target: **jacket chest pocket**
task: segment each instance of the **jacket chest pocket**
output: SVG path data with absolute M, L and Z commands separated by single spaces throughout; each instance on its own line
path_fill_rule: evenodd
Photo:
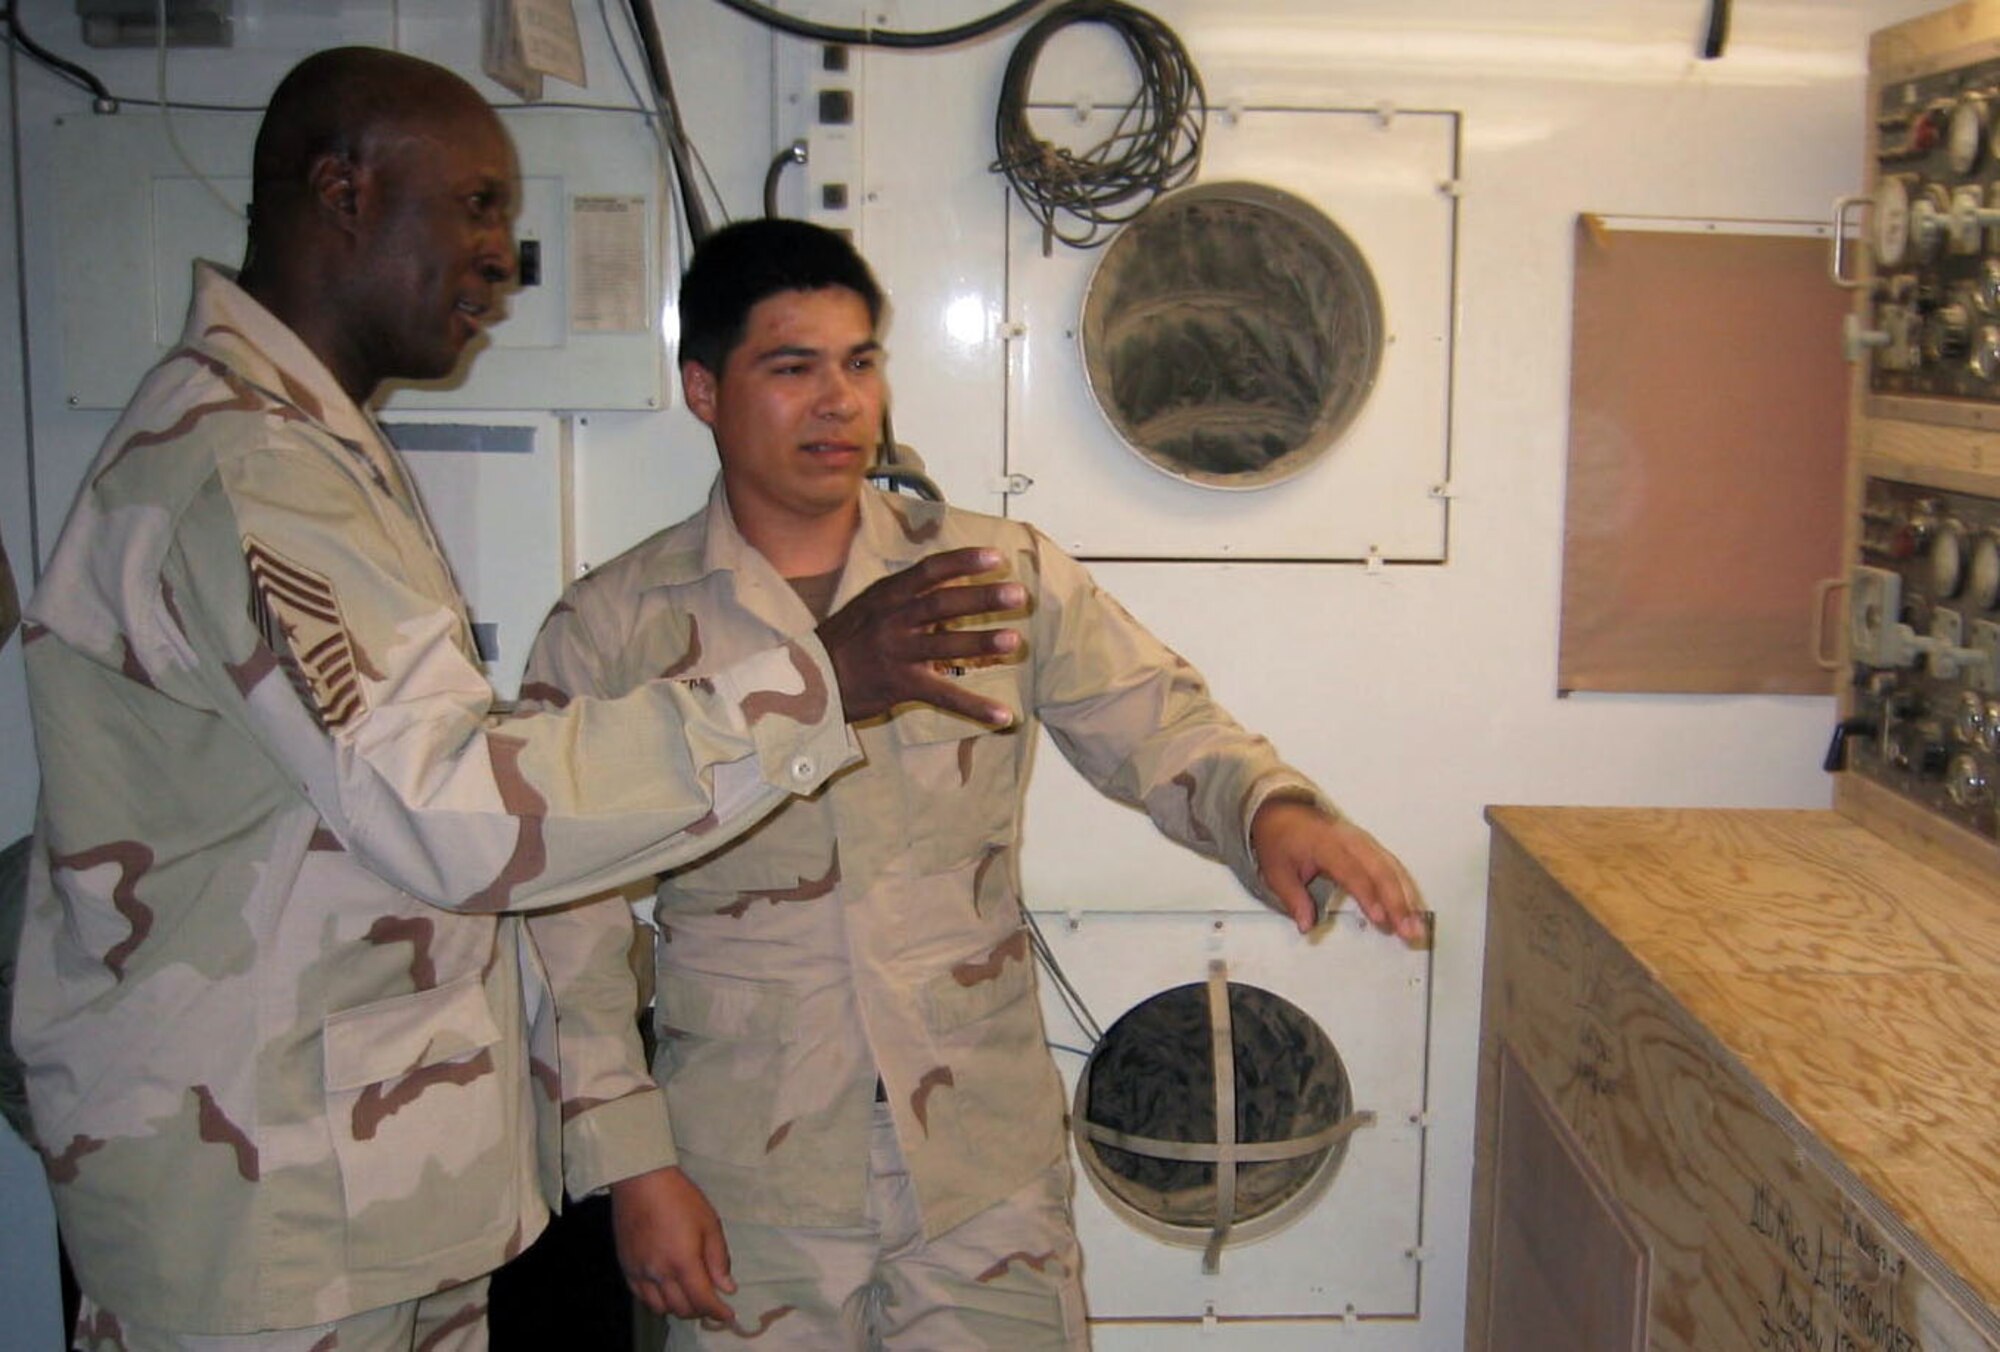
M 666 1093 L 676 1144 L 691 1154 L 740 1165 L 759 1165 L 775 1143 L 774 1105 L 788 1046 L 796 1036 L 797 1000 L 791 991 L 744 979 L 668 969 L 661 973 L 656 1018 L 659 1040 L 656 1075 Z M 691 1105 L 694 1111 L 673 1112 L 676 1103 Z
M 903 832 L 902 851 L 915 871 L 930 872 L 965 864 L 981 855 L 988 845 L 1011 842 L 1023 780 L 1024 758 L 1034 731 L 1024 720 L 1025 704 L 1020 666 L 1010 665 L 978 669 L 954 680 L 975 695 L 1007 705 L 1016 712 L 1016 723 L 999 731 L 925 705 L 900 712 L 884 729 L 887 745 L 880 750 L 893 761 Z M 872 763 L 878 749 L 868 748 Z
M 951 1113 L 950 1124 L 975 1161 L 1011 1173 L 1021 1162 L 1045 1160 L 1060 1149 L 1061 1088 L 1046 1047 L 1028 932 L 1018 929 L 1000 943 L 928 981 L 921 990 L 919 1004 L 930 1046 L 939 1064 L 952 1068 L 951 1093 L 942 1101 Z
M 357 1267 L 377 1267 L 429 1257 L 480 1237 L 513 1206 L 512 1076 L 518 1072 L 476 975 L 449 984 L 332 1014 L 325 1021 L 323 1033 L 326 1112 L 347 1212 L 349 1261 Z M 423 1205 L 428 1176 L 452 1178 L 453 1205 Z

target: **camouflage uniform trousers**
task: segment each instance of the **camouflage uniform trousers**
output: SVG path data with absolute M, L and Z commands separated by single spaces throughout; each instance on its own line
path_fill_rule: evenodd
M 724 1220 L 738 1292 L 729 1299 L 737 1319 L 728 1327 L 712 1320 L 670 1322 L 667 1352 L 748 1352 L 973 1352 L 984 1348 L 1004 1352 L 1086 1352 L 1089 1346 L 1076 1237 L 1070 1207 L 1071 1171 L 1066 1157 L 1008 1197 L 934 1239 L 925 1240 L 915 1195 L 885 1106 L 877 1104 L 872 1128 L 865 1223 L 847 1228 L 779 1227 Z
M 481 1277 L 412 1301 L 365 1311 L 336 1321 L 303 1328 L 233 1335 L 179 1333 L 127 1322 L 83 1297 L 72 1343 L 73 1352 L 486 1352 L 489 1278 Z

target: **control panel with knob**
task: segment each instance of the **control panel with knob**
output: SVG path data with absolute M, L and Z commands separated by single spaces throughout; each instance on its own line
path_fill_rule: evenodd
M 1995 110 L 2000 107 L 2000 58 L 1986 57 L 1969 64 L 1887 84 L 1877 91 L 1873 184 L 1865 198 L 1844 198 L 1835 210 L 1836 279 L 1866 296 L 1843 336 L 1847 358 L 1867 366 L 1869 394 L 1892 398 L 1939 399 L 2000 404 L 2000 161 L 1993 142 Z M 1846 209 L 1864 203 L 1870 212 L 1863 238 L 1873 266 L 1869 277 L 1841 277 Z
M 1860 561 L 1849 580 L 1847 630 L 1853 705 L 1844 744 L 1844 767 L 1986 838 L 2000 842 L 2000 591 L 2000 500 L 1875 476 L 1865 481 L 1858 539 Z

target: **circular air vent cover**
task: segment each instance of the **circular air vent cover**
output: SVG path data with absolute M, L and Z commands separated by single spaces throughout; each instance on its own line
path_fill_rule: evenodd
M 1280 1227 L 1315 1202 L 1341 1164 L 1350 1130 L 1373 1119 L 1355 1111 L 1346 1068 L 1330 1039 L 1312 1018 L 1282 997 L 1256 986 L 1213 980 L 1160 991 L 1114 1022 L 1094 1048 L 1077 1086 L 1071 1126 L 1084 1170 L 1109 1204 L 1129 1221 L 1170 1242 L 1215 1248 L 1227 1238 L 1250 1240 Z M 1225 1109 L 1232 1128 L 1218 1141 L 1219 1108 Z M 1226 1013 L 1217 1005 L 1226 989 Z
M 1119 435 L 1150 464 L 1185 481 L 1217 488 L 1256 488 L 1294 476 L 1334 446 L 1366 401 L 1378 372 L 1385 330 L 1380 299 L 1367 262 L 1351 239 L 1319 210 L 1288 193 L 1252 183 L 1226 182 L 1192 186 L 1163 197 L 1111 241 L 1093 274 L 1084 302 L 1080 339 L 1089 388 Z

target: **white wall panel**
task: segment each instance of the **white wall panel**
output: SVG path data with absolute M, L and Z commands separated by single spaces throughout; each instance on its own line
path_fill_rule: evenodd
M 1223 697 L 1406 858 L 1440 917 L 1435 963 L 1421 1311 L 1415 1319 L 1343 1326 L 1152 1324 L 1100 1328 L 1099 1349 L 1350 1347 L 1380 1352 L 1457 1347 L 1462 1315 L 1485 851 L 1482 805 L 1495 801 L 1823 806 L 1827 791 L 1816 764 L 1833 716 L 1828 699 L 1554 696 L 1567 400 L 1570 250 L 1575 213 L 1812 218 L 1860 182 L 1864 39 L 1872 28 L 1936 7 L 1927 0 L 1738 0 L 1728 55 L 1710 64 L 1694 58 L 1706 6 L 1683 0 L 1161 0 L 1151 5 L 1190 45 L 1216 105 L 1434 109 L 1462 113 L 1449 563 L 1367 570 L 1343 565 L 1103 564 L 1098 574 L 1132 609 L 1206 669 Z M 936 56 L 873 52 L 867 58 L 864 240 L 895 300 L 891 343 L 899 436 L 921 450 L 955 501 L 992 509 L 1009 402 L 1003 337 L 1007 206 L 990 174 L 992 106 L 1011 35 Z M 173 88 L 255 105 L 304 51 L 343 41 L 393 42 L 473 73 L 477 25 L 461 0 L 241 0 L 236 50 L 174 56 Z M 778 147 L 770 38 L 709 0 L 658 0 L 690 124 L 733 212 L 755 212 L 763 170 Z M 1032 902 L 1060 913 L 1080 897 L 1132 893 L 1163 880 L 1209 906 L 1234 885 L 1090 794 L 1050 755 L 1031 799 L 1025 877 Z M 592 415 L 576 425 L 577 553 L 597 561 L 698 503 L 714 467 L 703 429 L 675 410 Z M 23 377 L 0 368 L 0 415 L 32 433 L 0 444 L 0 522 L 22 570 L 29 444 L 44 550 L 109 415 L 66 407 L 57 358 L 40 328 Z M 40 71 L 21 69 L 18 123 L 30 195 L 53 180 L 53 119 L 82 113 L 84 98 Z M 23 0 L 22 19 L 49 46 L 98 70 L 122 93 L 151 90 L 152 54 L 84 51 L 67 0 Z M 38 202 L 28 201 L 22 260 L 29 309 L 58 313 L 57 244 Z M 35 1317 L 55 1299 L 42 1275 L 0 1260 L 0 1305 Z M 596 102 L 629 101 L 590 5 L 581 7 Z M 32 1177 L 0 1170 L 0 1221 L 37 1244 Z M 989 9 L 993 0 L 896 6 L 904 22 L 951 23 Z M 33 773 L 11 742 L 0 800 L 18 807 L 33 796 Z M 1050 52 L 1050 79 L 1099 59 L 1088 43 L 1075 57 Z M 123 296 L 107 301 L 106 326 L 134 323 L 140 307 Z M 0 658 L 0 701 L 14 689 L 12 645 Z

